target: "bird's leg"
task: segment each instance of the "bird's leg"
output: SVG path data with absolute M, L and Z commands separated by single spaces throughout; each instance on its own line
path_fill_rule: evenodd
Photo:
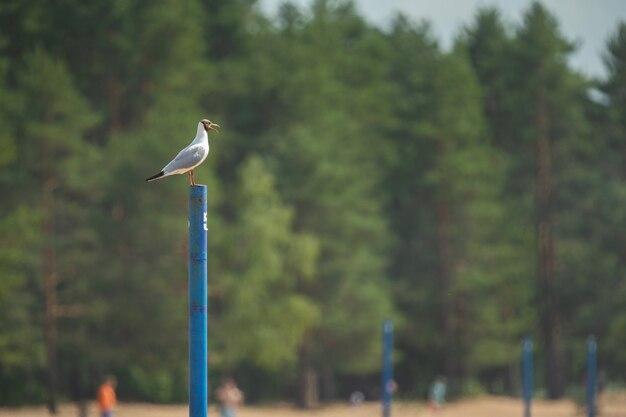
M 189 173 L 190 181 L 192 186 L 195 186 L 195 184 L 193 170 L 190 170 Z

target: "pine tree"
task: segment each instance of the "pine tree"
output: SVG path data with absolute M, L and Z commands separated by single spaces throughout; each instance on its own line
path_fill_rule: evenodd
M 48 407 L 51 412 L 56 412 L 56 393 L 58 389 L 58 318 L 65 313 L 59 288 L 73 280 L 81 267 L 60 254 L 69 255 L 76 249 L 84 256 L 89 249 L 79 249 L 86 241 L 79 241 L 80 235 L 88 240 L 90 235 L 85 213 L 85 207 L 76 207 L 81 198 L 86 198 L 88 175 L 96 151 L 85 142 L 84 133 L 98 120 L 75 88 L 71 76 L 63 63 L 50 57 L 38 49 L 25 55 L 16 81 L 15 96 L 19 101 L 20 105 L 13 119 L 17 147 L 15 160 L 11 165 L 18 167 L 10 177 L 16 201 L 40 207 L 34 216 L 40 219 L 41 236 L 36 245 L 41 252 L 41 257 L 37 265 L 41 272 L 38 288 L 42 290 L 45 309 L 44 329 L 48 375 Z
M 500 170 L 494 179 L 499 185 L 492 189 L 497 192 L 497 204 L 493 206 L 480 231 L 487 241 L 500 241 L 496 247 L 487 247 L 490 251 L 477 254 L 481 258 L 490 259 L 490 279 L 477 280 L 471 291 L 472 296 L 483 306 L 476 311 L 477 316 L 471 323 L 476 323 L 474 341 L 469 348 L 469 365 L 475 375 L 489 386 L 502 386 L 511 393 L 517 392 L 518 368 L 516 352 L 519 340 L 533 328 L 534 314 L 531 307 L 534 267 L 532 220 L 525 195 L 519 193 L 528 186 L 524 176 L 528 166 L 526 152 L 518 140 L 511 140 L 515 134 L 513 126 L 517 111 L 515 104 L 517 81 L 512 62 L 515 50 L 512 38 L 506 30 L 497 9 L 480 9 L 472 22 L 457 41 L 457 47 L 466 51 L 482 89 L 483 112 L 485 116 L 489 143 L 495 149 Z
M 537 297 L 542 344 L 546 363 L 545 378 L 549 398 L 558 398 L 564 393 L 565 377 L 563 319 L 559 295 L 559 285 L 557 279 L 557 226 L 556 219 L 557 213 L 558 177 L 559 165 L 558 156 L 571 140 L 570 134 L 566 126 L 576 118 L 575 113 L 567 112 L 567 104 L 563 99 L 568 93 L 568 76 L 565 57 L 574 50 L 572 45 L 564 39 L 558 30 L 556 19 L 541 5 L 534 3 L 526 13 L 523 25 L 517 33 L 517 65 L 525 70 L 523 77 L 519 78 L 518 126 L 528 126 L 520 132 L 519 140 L 534 145 L 535 158 L 532 162 L 535 172 L 534 185 L 535 219 L 537 246 Z
M 604 349 L 609 378 L 613 378 L 626 364 L 626 358 L 621 347 L 625 341 L 622 329 L 626 323 L 626 317 L 622 307 L 626 298 L 623 282 L 624 271 L 626 267 L 623 260 L 623 249 L 626 244 L 622 231 L 624 227 L 624 217 L 621 212 L 626 194 L 624 183 L 626 172 L 626 99 L 623 92 L 626 87 L 626 23 L 621 22 L 608 40 L 603 55 L 607 76 L 598 82 L 599 89 L 603 95 L 602 100 L 591 104 L 594 135 L 602 146 L 602 152 L 597 157 L 593 172 L 599 181 L 584 207 L 588 207 L 592 204 L 596 211 L 593 216 L 586 215 L 587 222 L 584 231 L 586 253 L 594 262 L 583 264 L 584 260 L 575 266 L 595 276 L 591 285 L 582 287 L 586 304 L 579 315 L 577 330 L 592 332 L 600 338 L 605 337 L 609 346 Z M 593 265 L 593 272 L 587 270 Z M 594 305 L 592 300 L 600 300 Z
M 308 407 L 316 405 L 319 396 L 318 385 L 324 398 L 334 398 L 337 375 L 351 373 L 364 374 L 379 368 L 379 333 L 381 320 L 393 312 L 385 281 L 385 248 L 388 236 L 382 213 L 382 196 L 377 188 L 383 179 L 376 167 L 381 158 L 376 130 L 385 116 L 385 102 L 379 100 L 385 68 L 383 43 L 377 31 L 370 29 L 350 4 L 319 1 L 313 4 L 310 18 L 306 19 L 284 9 L 278 41 L 282 48 L 272 48 L 263 75 L 274 67 L 275 79 L 264 112 L 269 112 L 276 128 L 267 131 L 260 140 L 269 145 L 264 150 L 270 153 L 270 164 L 277 180 L 277 189 L 286 203 L 294 208 L 294 230 L 313 236 L 320 244 L 315 279 L 300 290 L 319 305 L 321 320 L 302 340 L 299 353 L 300 403 Z
M 275 189 L 275 180 L 259 156 L 251 156 L 239 169 L 239 182 L 234 197 L 236 210 L 232 223 L 224 237 L 226 241 L 221 243 L 223 256 L 219 257 L 223 270 L 212 289 L 215 293 L 211 302 L 217 304 L 213 328 L 216 342 L 212 353 L 218 366 L 229 369 L 245 361 L 272 371 L 295 366 L 297 358 L 297 350 L 303 335 L 320 321 L 319 311 L 313 300 L 298 292 L 300 286 L 314 277 L 317 252 L 317 244 L 312 237 L 294 233 L 291 227 L 294 212 L 282 203 Z

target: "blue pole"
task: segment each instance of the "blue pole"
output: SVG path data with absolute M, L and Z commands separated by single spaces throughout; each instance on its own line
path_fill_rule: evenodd
M 207 381 L 207 207 L 207 190 L 205 185 L 197 185 L 189 187 L 189 417 L 207 417 L 208 398 Z
M 588 413 L 588 417 L 596 417 L 596 406 L 595 402 L 596 398 L 597 378 L 597 346 L 595 336 L 589 336 L 587 340 L 587 393 Z
M 394 387 L 393 378 L 392 353 L 393 349 L 393 325 L 391 320 L 385 318 L 383 325 L 383 359 L 382 386 L 382 397 L 383 417 L 390 417 L 392 399 L 392 395 Z
M 531 417 L 531 405 L 533 386 L 533 344 L 531 336 L 526 336 L 523 341 L 523 386 L 524 408 L 524 417 Z

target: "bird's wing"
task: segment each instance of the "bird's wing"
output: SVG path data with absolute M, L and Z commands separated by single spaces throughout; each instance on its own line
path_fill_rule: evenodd
M 209 150 L 200 144 L 199 144 L 189 146 L 181 151 L 174 159 L 163 168 L 163 170 L 166 174 L 175 171 L 184 171 L 192 169 L 203 161 Z

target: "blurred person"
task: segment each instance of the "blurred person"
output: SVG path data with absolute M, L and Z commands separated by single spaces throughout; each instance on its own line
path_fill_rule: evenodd
M 355 391 L 350 394 L 349 399 L 349 404 L 352 406 L 356 406 L 360 405 L 364 402 L 365 398 L 364 394 L 360 391 Z
M 446 386 L 446 378 L 442 376 L 438 376 L 433 383 L 430 390 L 429 397 L 429 406 L 434 412 L 438 412 L 442 409 L 445 402 Z
M 394 395 L 396 392 L 398 388 L 398 386 L 395 380 L 394 379 L 390 379 L 392 380 L 389 380 L 386 388 L 391 395 Z
M 101 417 L 112 417 L 114 409 L 117 403 L 115 389 L 117 385 L 117 379 L 111 375 L 107 375 L 98 389 L 97 398 Z
M 243 392 L 238 388 L 233 378 L 228 377 L 224 379 L 222 384 L 216 393 L 218 401 L 220 402 L 220 413 L 221 417 L 236 417 L 236 407 L 242 403 L 244 398 Z

